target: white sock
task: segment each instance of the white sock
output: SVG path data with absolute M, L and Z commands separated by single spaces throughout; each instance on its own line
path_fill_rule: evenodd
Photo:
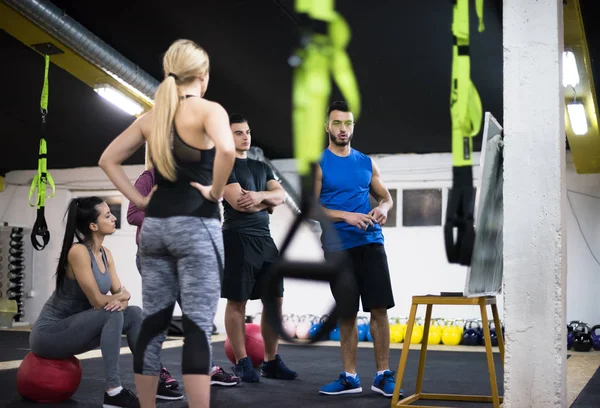
M 389 370 L 380 370 L 382 371 L 377 371 L 377 375 L 383 375 L 384 373 L 385 372 Z
M 111 390 L 107 391 L 107 394 L 112 397 L 112 396 L 116 396 L 118 394 L 123 390 L 122 386 L 120 386 Z
M 346 376 L 349 377 L 356 378 L 357 374 L 358 373 L 353 373 L 345 372 Z

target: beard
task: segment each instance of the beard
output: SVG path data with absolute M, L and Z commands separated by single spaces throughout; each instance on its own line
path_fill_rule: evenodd
M 334 135 L 330 133 L 329 134 L 329 139 L 334 145 L 342 147 L 348 145 L 351 141 L 353 137 L 353 133 L 351 133 L 347 134 L 347 139 L 345 140 L 338 140 L 338 138 Z

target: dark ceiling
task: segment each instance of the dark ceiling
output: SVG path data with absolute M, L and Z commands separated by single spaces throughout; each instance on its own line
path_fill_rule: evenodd
M 291 72 L 287 59 L 295 44 L 297 28 L 293 18 L 293 0 L 216 0 L 167 2 L 154 0 L 106 1 L 101 3 L 66 0 L 52 0 L 55 5 L 155 78 L 162 79 L 161 54 L 178 38 L 191 38 L 205 48 L 211 57 L 211 80 L 206 97 L 220 103 L 230 112 L 242 112 L 248 117 L 253 130 L 254 144 L 262 148 L 270 159 L 292 157 L 291 114 Z M 350 24 L 353 36 L 348 51 L 354 67 L 362 96 L 363 111 L 355 132 L 354 147 L 368 154 L 449 152 L 450 148 L 449 96 L 451 67 L 452 37 L 451 33 L 452 1 L 436 0 L 408 2 L 394 0 L 362 1 L 338 1 L 337 8 Z M 95 166 L 102 151 L 134 119 L 95 94 L 92 89 L 55 65 L 50 71 L 50 91 L 48 124 L 49 168 Z M 36 168 L 40 126 L 39 101 L 42 84 L 43 58 L 38 54 L 0 29 L 0 48 L 4 57 L 0 66 L 4 94 L 0 101 L 1 127 L 0 171 Z M 489 111 L 501 121 L 503 101 L 502 80 L 502 33 L 500 0 L 486 0 L 485 5 L 485 32 L 478 33 L 474 4 L 471 5 L 472 78 L 481 96 L 484 111 Z M 141 150 L 126 163 L 132 164 L 144 163 Z M 474 149 L 479 150 L 481 139 L 475 138 Z M 341 98 L 335 89 L 332 99 Z

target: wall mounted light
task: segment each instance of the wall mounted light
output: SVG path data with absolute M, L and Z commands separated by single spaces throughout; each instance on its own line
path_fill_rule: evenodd
M 579 84 L 580 80 L 575 55 L 572 51 L 564 51 L 563 54 L 563 86 L 566 87 L 568 86 L 575 87 Z
M 124 111 L 131 115 L 138 115 L 144 112 L 144 108 L 138 103 L 132 99 L 116 89 L 108 85 L 103 84 L 95 87 L 94 89 L 100 96 L 109 101 Z
M 571 128 L 574 134 L 579 136 L 584 135 L 588 132 L 588 125 L 584 105 L 578 102 L 571 103 L 567 104 L 567 111 L 569 118 Z

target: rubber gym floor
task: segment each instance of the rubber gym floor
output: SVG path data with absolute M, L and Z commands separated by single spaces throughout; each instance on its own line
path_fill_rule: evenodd
M 281 344 L 280 353 L 288 366 L 299 373 L 299 377 L 292 381 L 283 381 L 264 379 L 255 384 L 244 384 L 234 387 L 211 387 L 211 407 L 241 406 L 246 407 L 329 407 L 333 406 L 381 408 L 390 407 L 390 400 L 369 390 L 375 369 L 373 351 L 371 343 L 361 343 L 358 350 L 357 366 L 363 388 L 362 394 L 339 396 L 325 396 L 318 393 L 319 387 L 335 378 L 341 369 L 339 342 L 324 342 L 316 346 Z M 490 394 L 489 376 L 483 347 L 451 346 L 428 346 L 423 392 L 473 394 Z M 7 408 L 39 407 L 39 404 L 22 400 L 16 389 L 16 373 L 21 361 L 29 351 L 27 330 L 0 330 L 0 406 Z M 600 352 L 591 351 L 586 353 L 569 352 L 568 364 L 568 405 L 576 408 L 600 406 Z M 102 402 L 103 368 L 99 349 L 78 356 L 82 366 L 82 382 L 71 400 L 58 405 L 44 404 L 43 407 L 100 407 Z M 180 372 L 182 338 L 171 337 L 163 344 L 162 361 L 183 387 Z M 420 353 L 418 345 L 413 345 L 409 354 L 403 386 L 406 395 L 412 394 L 415 386 L 417 366 Z M 123 385 L 133 389 L 132 356 L 123 337 L 120 363 Z M 216 363 L 231 371 L 231 364 L 224 353 L 224 335 L 214 335 L 213 340 L 214 358 Z M 396 369 L 399 361 L 402 344 L 391 344 L 390 363 L 392 371 Z M 503 394 L 502 382 L 503 374 L 497 349 L 494 354 L 500 394 Z M 158 401 L 156 406 L 166 408 L 187 407 L 186 399 L 174 402 Z M 477 404 L 442 402 L 447 407 L 486 407 L 492 404 Z

